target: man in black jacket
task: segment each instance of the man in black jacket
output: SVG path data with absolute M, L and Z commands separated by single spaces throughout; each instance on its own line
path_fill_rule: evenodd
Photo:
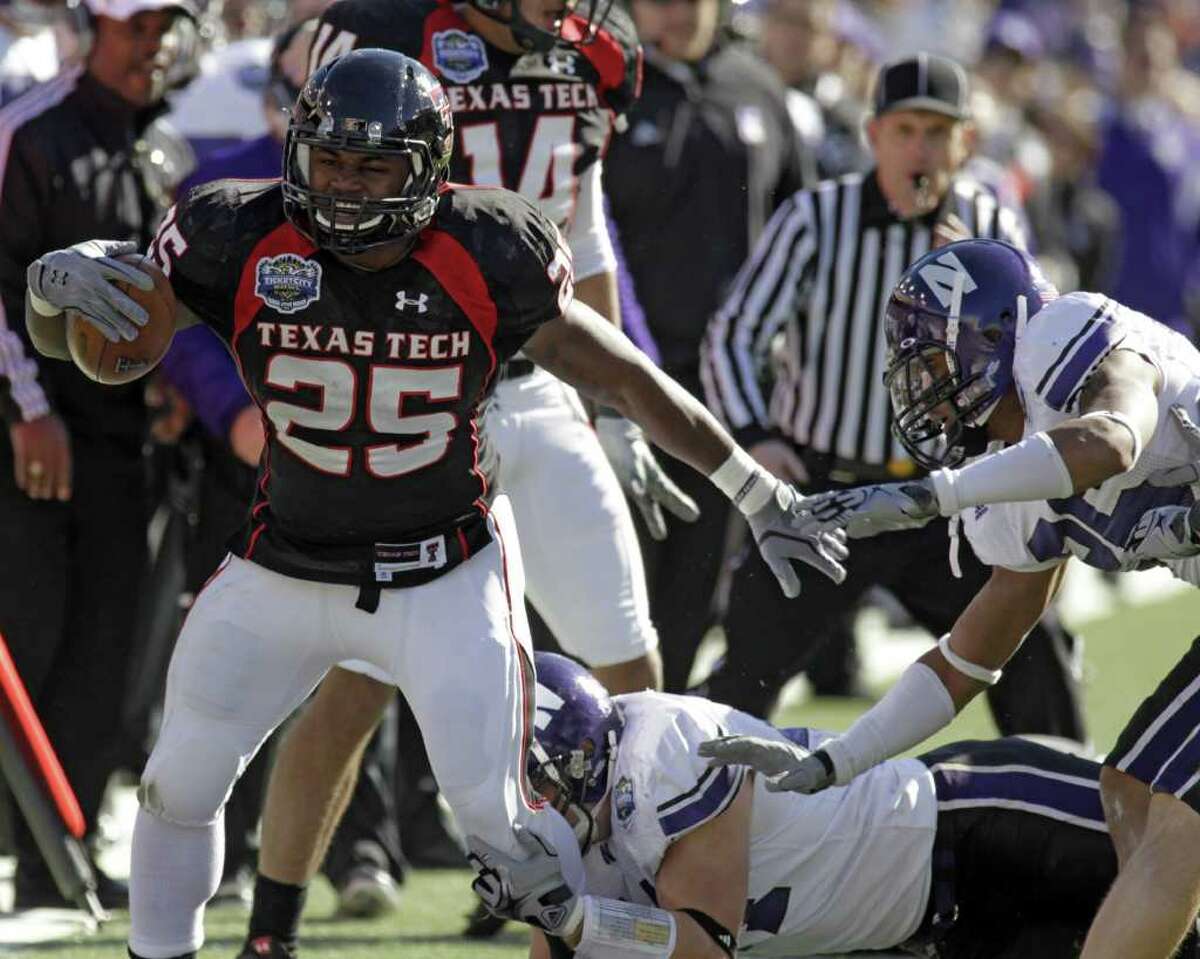
M 32 350 L 24 324 L 25 266 L 41 253 L 95 236 L 110 236 L 146 245 L 170 198 L 172 150 L 153 120 L 165 89 L 171 43 L 163 42 L 179 16 L 192 14 L 183 0 L 87 0 L 93 35 L 87 62 L 35 87 L 0 111 L 0 316 L 0 406 L 8 428 L 0 433 L 0 628 L 91 826 L 114 762 L 138 587 L 146 559 L 147 500 L 141 451 L 146 424 L 141 385 L 101 390 L 71 365 L 45 362 Z M 15 905 L 19 908 L 58 904 L 58 895 L 27 830 L 18 822 L 15 839 L 18 856 Z M 120 891 L 102 883 L 101 898 L 119 902 Z
M 750 47 L 721 37 L 718 0 L 634 0 L 631 10 L 647 56 L 642 97 L 628 112 L 628 131 L 614 138 L 606 163 L 605 187 L 639 302 L 661 354 L 662 368 L 699 398 L 703 396 L 699 375 L 699 350 L 706 323 L 775 207 L 806 182 L 812 157 L 805 157 L 787 109 L 783 85 Z M 651 615 L 659 629 L 665 690 L 677 692 L 685 688 L 695 650 L 711 622 L 712 601 L 724 546 L 729 507 L 679 464 L 663 458 L 663 470 L 701 506 L 697 523 L 672 523 L 671 535 L 662 543 L 641 536 L 650 594 Z

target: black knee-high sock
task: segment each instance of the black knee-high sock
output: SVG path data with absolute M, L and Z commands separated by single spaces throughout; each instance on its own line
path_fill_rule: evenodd
M 296 945 L 300 918 L 306 897 L 307 887 L 278 882 L 259 874 L 256 878 L 252 910 L 249 926 L 249 939 L 267 935 L 272 936 L 291 949 Z

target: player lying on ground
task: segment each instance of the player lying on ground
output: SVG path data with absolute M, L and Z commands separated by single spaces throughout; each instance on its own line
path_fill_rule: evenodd
M 203 941 L 203 909 L 220 877 L 223 805 L 236 778 L 270 732 L 303 701 L 333 663 L 365 660 L 403 690 L 418 721 L 440 786 L 463 831 L 520 859 L 532 834 L 579 864 L 570 827 L 529 793 L 524 764 L 531 728 L 533 681 L 519 551 L 505 497 L 486 502 L 487 484 L 477 467 L 477 413 L 499 365 L 520 349 L 548 370 L 638 421 L 656 444 L 710 476 L 747 513 L 754 539 L 791 596 L 800 590 L 792 560 L 808 562 L 837 578 L 845 551 L 841 536 L 813 533 L 801 497 L 754 466 L 707 412 L 592 311 L 572 301 L 572 268 L 555 226 L 519 195 L 500 189 L 457 189 L 444 183 L 453 134 L 446 93 L 422 65 L 398 53 L 362 49 L 335 60 L 310 76 L 290 117 L 282 181 L 219 181 L 192 192 L 166 218 L 152 249 L 180 301 L 178 323 L 206 322 L 227 342 L 266 421 L 268 439 L 254 505 L 234 551 L 193 605 L 172 657 L 161 732 L 142 778 L 131 873 L 131 955 L 155 959 L 193 956 Z M 49 356 L 67 357 L 62 310 L 78 309 L 111 337 L 135 338 L 146 313 L 107 281 L 128 278 L 129 267 L 95 253 L 123 246 L 96 240 L 88 246 L 49 253 L 30 266 L 27 318 L 37 346 Z M 523 898 L 506 904 L 513 915 L 555 932 L 565 917 L 551 905 Z
M 890 382 L 898 435 L 913 454 L 936 471 L 922 481 L 862 487 L 815 497 L 819 514 L 854 537 L 919 526 L 938 514 L 960 518 L 978 556 L 994 568 L 993 576 L 937 647 L 910 667 L 891 691 L 846 732 L 810 755 L 784 756 L 776 745 L 736 739 L 704 745 L 703 752 L 723 762 L 746 762 L 780 776 L 772 787 L 809 792 L 849 781 L 881 760 L 912 747 L 946 724 L 968 701 L 993 682 L 1055 592 L 1069 556 L 1110 572 L 1163 563 L 1187 583 L 1200 584 L 1200 536 L 1194 484 L 1200 474 L 1200 433 L 1194 425 L 1200 393 L 1200 352 L 1172 330 L 1097 293 L 1056 294 L 1030 257 L 999 242 L 974 240 L 952 244 L 917 260 L 894 289 L 886 317 Z M 1199 640 L 1134 715 L 1105 763 L 1100 786 L 1122 873 L 1087 939 L 1085 959 L 1171 956 L 1200 903 L 1200 651 Z M 967 429 L 978 428 L 1007 447 L 959 467 Z
M 648 692 L 611 697 L 581 667 L 560 655 L 537 653 L 537 729 L 530 770 L 532 782 L 574 824 L 583 844 L 586 879 L 566 907 L 581 918 L 566 939 L 549 940 L 535 930 L 530 958 L 629 956 L 719 959 L 737 954 L 798 956 L 903 947 L 945 959 L 1065 959 L 1076 954 L 1089 922 L 1116 873 L 1116 858 L 1105 826 L 1098 785 L 1099 764 L 1020 739 L 952 744 L 917 758 L 887 761 L 845 786 L 812 797 L 767 789 L 768 780 L 737 767 L 710 770 L 695 750 L 701 741 L 727 732 L 755 736 L 805 751 L 830 735 L 807 729 L 776 730 L 761 720 L 706 699 Z M 503 854 L 479 851 L 500 885 L 523 883 L 537 860 L 511 865 Z M 621 916 L 638 920 L 634 939 L 619 934 Z

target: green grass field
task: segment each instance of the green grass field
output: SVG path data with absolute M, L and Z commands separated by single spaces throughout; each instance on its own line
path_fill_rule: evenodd
M 462 918 L 472 903 L 465 872 L 425 872 L 414 875 L 406 887 L 401 913 L 384 921 L 356 922 L 331 920 L 334 900 L 329 887 L 319 880 L 311 893 L 302 931 L 304 959 L 410 959 L 515 959 L 526 954 L 526 933 L 512 926 L 497 940 L 479 943 L 459 939 Z M 1190 591 L 1165 601 L 1121 609 L 1102 621 L 1092 622 L 1081 630 L 1086 640 L 1087 711 L 1092 735 L 1098 749 L 1108 749 L 1140 699 L 1152 689 L 1200 629 L 1200 591 Z M 0 947 L 3 951 L 31 959 L 114 959 L 125 955 L 126 916 L 119 915 L 96 935 L 78 941 L 53 945 Z M 777 720 L 788 725 L 804 724 L 835 729 L 844 728 L 867 705 L 867 701 L 815 700 L 787 709 Z M 230 907 L 208 912 L 206 957 L 232 959 L 244 936 L 246 914 Z M 937 742 L 994 735 L 994 727 L 981 701 L 971 706 Z

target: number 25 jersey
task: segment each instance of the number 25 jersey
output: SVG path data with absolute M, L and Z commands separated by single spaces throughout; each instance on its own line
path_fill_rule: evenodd
M 285 218 L 279 181 L 223 181 L 198 187 L 167 214 L 150 252 L 167 273 L 178 300 L 227 342 L 251 396 L 262 412 L 268 440 L 250 518 L 235 551 L 281 573 L 329 582 L 399 584 L 372 571 L 423 568 L 430 579 L 444 566 L 447 550 L 462 558 L 480 547 L 462 535 L 481 531 L 486 483 L 477 463 L 477 413 L 500 364 L 515 353 L 541 324 L 560 315 L 571 298 L 571 267 L 554 225 L 517 194 L 497 189 L 443 189 L 433 220 L 404 259 L 383 271 L 360 271 L 315 246 Z M 438 537 L 451 541 L 431 559 L 398 554 Z
M 1170 414 L 1171 405 L 1182 404 L 1194 421 L 1200 420 L 1200 353 L 1183 337 L 1149 317 L 1096 293 L 1072 293 L 1053 301 L 1035 315 L 1019 335 L 1014 353 L 1014 377 L 1025 414 L 1025 436 L 1079 416 L 1080 396 L 1091 376 L 1115 349 L 1131 350 L 1146 359 L 1160 374 L 1157 429 L 1131 471 L 1113 477 L 1081 494 L 1054 500 L 990 505 L 962 512 L 963 526 L 977 555 L 985 564 L 1027 571 L 1049 568 L 1075 556 L 1088 565 L 1108 571 L 1136 569 L 1138 562 L 1123 549 L 1140 517 L 1148 510 L 1164 505 L 1189 505 L 1195 500 L 1189 486 L 1155 487 L 1145 481 L 1156 471 L 1188 463 L 1195 458 Z M 1200 586 L 1200 558 L 1168 563 L 1178 577 Z

